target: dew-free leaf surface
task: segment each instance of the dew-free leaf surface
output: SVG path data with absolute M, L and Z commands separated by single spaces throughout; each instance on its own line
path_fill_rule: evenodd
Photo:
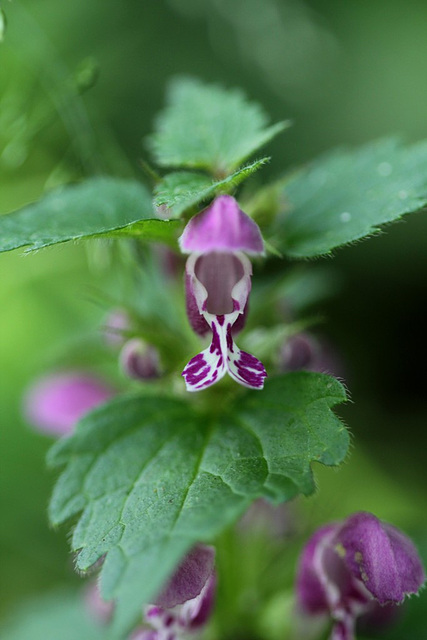
M 107 555 L 102 570 L 102 586 L 105 597 L 117 599 L 115 629 L 126 633 L 141 612 L 141 606 L 154 597 L 186 551 L 197 541 L 210 541 L 239 516 L 256 497 L 264 496 L 274 502 L 283 502 L 301 493 L 308 495 L 315 489 L 310 464 L 314 461 L 336 466 L 345 458 L 349 442 L 348 433 L 330 408 L 346 399 L 343 387 L 333 378 L 321 374 L 298 372 L 271 379 L 262 392 L 244 392 L 234 409 L 218 409 L 216 415 L 202 411 L 185 400 L 142 395 L 119 398 L 93 412 L 81 421 L 74 435 L 55 444 L 50 454 L 50 464 L 66 466 L 55 488 L 50 506 L 50 520 L 55 525 L 81 513 L 73 534 L 72 549 L 77 552 L 76 565 L 79 570 L 86 571 L 102 556 Z
M 165 167 L 204 169 L 216 176 L 225 175 L 234 171 L 246 160 L 285 128 L 288 123 L 284 122 L 269 126 L 267 116 L 259 105 L 248 101 L 239 90 L 228 90 L 216 85 L 207 85 L 195 79 L 187 78 L 177 78 L 170 84 L 167 99 L 167 106 L 159 115 L 156 121 L 155 131 L 148 139 L 148 145 L 158 165 Z
M 269 158 L 263 158 L 245 166 L 224 179 L 216 181 L 205 174 L 184 171 L 174 172 L 167 175 L 156 187 L 154 203 L 158 206 L 165 205 L 168 209 L 168 217 L 179 216 L 185 211 L 218 195 L 231 192 L 243 181 L 269 161 Z
M 165 242 L 173 242 L 177 222 L 156 219 L 149 191 L 141 184 L 136 181 L 104 177 L 89 179 L 83 183 L 72 186 L 65 186 L 50 193 L 37 202 L 15 212 L 0 216 L 0 251 L 7 251 L 25 246 L 30 251 L 67 241 L 93 237 L 138 236 L 150 240 L 161 240 Z
M 279 250 L 286 255 L 296 258 L 314 257 L 330 253 L 335 248 L 376 233 L 382 225 L 397 220 L 405 214 L 418 210 L 427 203 L 427 141 L 406 147 L 396 139 L 386 139 L 362 147 L 353 151 L 339 150 L 318 159 L 288 179 L 281 191 L 282 208 L 273 227 L 272 240 Z

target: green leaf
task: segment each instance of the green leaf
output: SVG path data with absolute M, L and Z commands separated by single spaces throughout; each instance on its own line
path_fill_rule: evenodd
M 6 640 L 59 640 L 104 640 L 106 631 L 104 627 L 98 623 L 89 615 L 82 591 L 59 589 L 57 591 L 34 598 L 24 603 L 9 615 L 0 628 L 0 636 Z
M 156 120 L 156 132 L 148 138 L 148 144 L 156 161 L 160 166 L 204 169 L 218 177 L 222 177 L 238 168 L 241 164 L 286 127 L 289 123 L 283 122 L 268 127 L 268 117 L 258 105 L 247 101 L 239 90 L 227 90 L 217 85 L 207 85 L 197 80 L 188 78 L 178 78 L 171 83 L 168 93 L 168 105 Z
M 0 251 L 6 251 L 26 246 L 28 251 L 67 241 L 91 237 L 111 237 L 117 235 L 139 236 L 151 240 L 161 240 L 172 242 L 175 235 L 176 222 L 155 219 L 151 198 L 147 189 L 141 184 L 135 181 L 103 177 L 90 179 L 83 183 L 75 186 L 67 186 L 50 193 L 38 202 L 30 205 L 16 212 L 0 216 Z
M 183 171 L 170 173 L 156 186 L 154 202 L 156 206 L 160 206 L 165 205 L 168 209 L 168 216 L 179 216 L 185 211 L 222 193 L 230 193 L 243 181 L 269 161 L 269 158 L 263 158 L 246 166 L 224 179 L 218 181 L 214 181 L 208 176 L 204 174 Z
M 380 226 L 398 219 L 404 214 L 418 210 L 427 203 L 427 141 L 405 148 L 397 139 L 386 139 L 363 147 L 354 151 L 340 150 L 319 159 L 290 178 L 281 190 L 283 205 L 273 230 L 273 241 L 287 256 L 300 258 L 313 257 L 330 253 L 332 249 L 378 232 Z
M 348 432 L 329 408 L 346 399 L 343 387 L 333 378 L 320 374 L 301 372 L 271 379 L 263 392 L 243 392 L 235 412 L 224 409 L 215 415 L 207 414 L 183 400 L 149 396 L 134 396 L 119 398 L 82 419 L 74 435 L 57 443 L 50 452 L 50 463 L 66 467 L 55 488 L 50 506 L 50 519 L 55 526 L 82 511 L 73 535 L 72 548 L 78 552 L 76 563 L 78 570 L 86 571 L 102 556 L 107 553 L 101 574 L 104 597 L 117 599 L 116 630 L 128 631 L 140 612 L 142 604 L 150 601 L 170 574 L 184 553 L 197 541 L 210 541 L 241 514 L 256 497 L 264 496 L 275 502 L 285 501 L 300 493 L 309 494 L 315 489 L 310 464 L 314 460 L 327 465 L 338 465 L 345 457 L 349 442 Z

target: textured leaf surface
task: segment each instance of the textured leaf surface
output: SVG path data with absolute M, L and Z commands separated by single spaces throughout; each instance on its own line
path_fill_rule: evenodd
M 194 79 L 180 78 L 171 83 L 168 94 L 168 105 L 157 119 L 155 132 L 147 141 L 157 163 L 161 166 L 205 169 L 216 175 L 231 173 L 249 157 L 285 128 L 288 123 L 280 123 L 268 127 L 268 117 L 258 105 L 247 101 L 239 90 L 226 90 L 216 85 L 206 85 Z
M 184 211 L 216 196 L 223 193 L 229 193 L 235 189 L 239 184 L 268 162 L 269 158 L 264 158 L 248 165 L 222 180 L 214 181 L 205 174 L 181 171 L 168 174 L 155 189 L 156 196 L 154 201 L 157 206 L 164 206 L 168 207 L 168 216 L 180 216 Z
M 147 189 L 141 184 L 135 181 L 106 178 L 94 178 L 76 186 L 66 186 L 51 193 L 39 201 L 16 212 L 0 216 L 0 251 L 6 251 L 25 246 L 32 250 L 67 241 L 96 236 L 100 237 L 112 235 L 138 235 L 147 239 L 171 241 L 177 223 L 155 219 L 151 197 Z
M 354 151 L 339 151 L 319 159 L 292 177 L 286 182 L 282 192 L 283 206 L 274 226 L 273 241 L 282 252 L 291 257 L 313 257 L 329 253 L 333 249 L 377 232 L 380 226 L 398 219 L 404 214 L 418 210 L 427 203 L 427 141 L 405 148 L 399 141 L 387 139 L 371 144 Z
M 128 630 L 140 611 L 141 604 L 150 601 L 183 555 L 196 541 L 209 541 L 241 514 L 256 497 L 263 496 L 277 502 L 284 501 L 300 493 L 308 494 L 314 490 L 310 462 L 316 461 L 329 465 L 339 464 L 346 454 L 349 441 L 347 431 L 329 408 L 345 400 L 345 392 L 337 380 L 321 374 L 295 373 L 270 380 L 263 392 L 247 392 L 241 397 L 236 412 L 224 412 L 213 417 L 197 411 L 187 401 L 151 396 L 136 396 L 118 399 L 92 413 L 80 423 L 74 436 L 56 444 L 51 451 L 50 462 L 66 467 L 55 488 L 50 507 L 51 522 L 57 524 L 82 511 L 73 535 L 72 547 L 77 552 L 77 568 L 85 571 L 103 555 L 107 554 L 102 573 L 104 596 L 118 598 L 116 625 L 122 631 Z

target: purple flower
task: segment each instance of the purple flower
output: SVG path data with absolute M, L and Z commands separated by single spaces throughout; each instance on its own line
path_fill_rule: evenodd
M 309 333 L 303 332 L 293 335 L 286 339 L 279 352 L 279 370 L 285 372 L 303 370 L 327 373 L 337 376 L 341 376 L 343 368 L 336 353 L 334 351 L 332 347 L 323 340 L 319 340 Z
M 24 400 L 25 414 L 29 422 L 42 431 L 57 436 L 69 434 L 80 418 L 90 410 L 110 399 L 114 394 L 113 389 L 98 378 L 85 373 L 76 371 L 51 375 L 39 380 L 29 389 Z
M 259 228 L 239 207 L 235 199 L 227 194 L 216 198 L 210 206 L 189 221 L 179 241 L 182 252 L 190 254 L 186 264 L 186 286 L 187 312 L 191 326 L 200 336 L 212 332 L 212 341 L 210 346 L 190 360 L 183 372 L 188 392 L 204 389 L 218 381 L 227 373 L 237 382 L 249 388 L 262 389 L 267 374 L 261 362 L 252 355 L 240 350 L 233 341 L 233 335 L 244 327 L 251 284 L 252 266 L 246 254 L 261 256 L 264 252 L 264 244 Z
M 300 608 L 308 614 L 329 614 L 334 622 L 331 640 L 353 640 L 355 623 L 360 614 L 372 613 L 372 604 L 401 603 L 407 595 L 417 593 L 425 581 L 425 573 L 417 551 L 409 538 L 393 526 L 382 522 L 371 513 L 361 512 L 352 515 L 343 522 L 331 524 L 317 530 L 306 545 L 301 556 L 297 578 L 297 597 Z
M 158 378 L 160 374 L 160 366 L 159 355 L 156 349 L 150 345 L 147 345 L 141 338 L 134 338 L 125 342 L 120 354 L 120 361 L 121 367 L 124 373 L 131 378 L 139 380 L 146 380 Z
M 202 545 L 196 545 L 184 559 L 153 605 L 147 607 L 145 613 L 145 620 L 154 627 L 155 632 L 145 630 L 144 634 L 155 633 L 152 640 L 175 640 L 189 632 L 199 629 L 207 622 L 213 607 L 216 584 L 216 577 L 214 566 L 215 552 L 214 548 Z M 151 636 L 143 635 L 144 640 L 151 640 Z

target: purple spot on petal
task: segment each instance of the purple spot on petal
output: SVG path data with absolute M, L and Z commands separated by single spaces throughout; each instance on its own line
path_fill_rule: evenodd
M 190 360 L 189 364 L 201 361 L 199 362 L 205 362 L 203 353 L 199 353 Z
M 214 353 L 215 351 L 219 356 L 221 353 L 220 338 L 216 327 L 214 323 L 212 325 L 212 342 L 209 349 L 210 353 Z
M 227 326 L 227 335 L 226 333 L 227 346 L 228 350 L 233 353 L 234 351 L 234 344 L 233 339 L 231 333 L 231 326 L 233 326 L 229 323 Z
M 265 369 L 262 363 L 255 357 L 247 352 L 241 351 L 240 357 L 238 363 L 243 366 L 247 366 L 260 372 L 265 373 Z
M 152 606 L 147 610 L 145 614 L 147 618 L 156 617 L 157 617 L 161 616 L 164 612 L 164 610 L 160 607 L 156 606 Z
M 164 617 L 163 622 L 163 623 L 165 627 L 169 627 L 175 622 L 175 618 L 172 615 L 168 615 Z
M 217 320 L 220 326 L 223 326 L 224 322 L 224 315 L 218 315 L 217 318 Z
M 185 369 L 182 375 L 186 377 L 187 382 L 191 385 L 195 385 L 202 381 L 209 371 L 209 366 L 207 366 L 203 368 L 199 374 L 193 374 L 187 375 Z

